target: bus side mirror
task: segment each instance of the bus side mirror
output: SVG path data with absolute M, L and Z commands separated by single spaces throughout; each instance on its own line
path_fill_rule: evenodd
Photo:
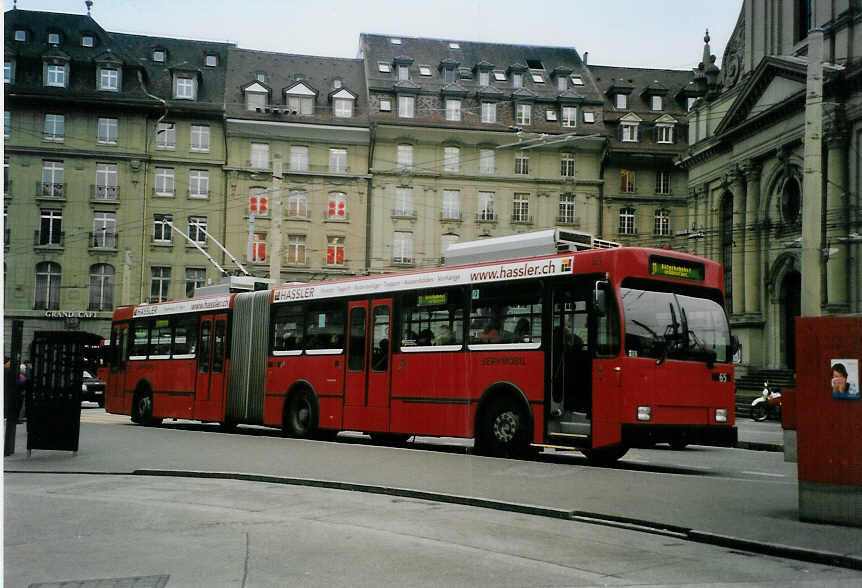
M 598 316 L 605 316 L 607 313 L 607 293 L 604 287 L 605 282 L 596 282 L 594 293 L 594 298 L 593 302 L 595 311 Z

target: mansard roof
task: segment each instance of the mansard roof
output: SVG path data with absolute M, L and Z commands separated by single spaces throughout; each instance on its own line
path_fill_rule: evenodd
M 636 111 L 646 120 L 651 120 L 663 113 L 670 113 L 677 118 L 685 119 L 687 110 L 686 97 L 689 89 L 696 96 L 693 81 L 693 74 L 691 70 L 678 70 L 590 65 L 589 67 L 598 86 L 606 96 L 606 119 L 613 120 L 619 116 L 612 108 L 611 96 L 616 92 L 611 89 L 620 88 L 631 94 L 627 111 Z M 665 95 L 661 114 L 651 111 L 649 100 L 651 95 Z

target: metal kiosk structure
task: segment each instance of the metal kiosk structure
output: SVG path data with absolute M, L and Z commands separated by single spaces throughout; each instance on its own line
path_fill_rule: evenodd
M 27 436 L 28 457 L 33 449 L 77 451 L 79 442 L 82 375 L 90 360 L 89 356 L 102 340 L 101 336 L 79 331 L 36 331 L 32 342 L 30 356 L 33 363 L 33 370 L 29 388 L 26 392 Z

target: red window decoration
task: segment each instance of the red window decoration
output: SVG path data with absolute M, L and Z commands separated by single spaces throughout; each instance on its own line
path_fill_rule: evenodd
M 261 261 L 265 260 L 266 256 L 266 243 L 263 239 L 262 235 L 258 234 L 254 234 L 254 239 L 252 245 L 252 261 Z
M 249 208 L 250 212 L 262 215 L 267 213 L 268 207 L 268 199 L 266 196 L 258 195 L 254 195 L 249 197 Z
M 341 219 L 345 218 L 346 214 L 346 203 L 344 199 L 340 198 L 330 198 L 328 206 L 328 216 L 331 218 L 337 218 Z
M 327 249 L 327 265 L 343 265 L 344 261 L 344 245 L 342 239 L 337 237 L 329 238 Z

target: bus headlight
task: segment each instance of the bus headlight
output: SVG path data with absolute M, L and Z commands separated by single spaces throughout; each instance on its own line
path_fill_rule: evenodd
M 715 409 L 715 421 L 718 423 L 724 423 L 728 422 L 728 409 Z
M 651 407 L 647 406 L 637 406 L 637 417 L 638 421 L 651 421 Z

